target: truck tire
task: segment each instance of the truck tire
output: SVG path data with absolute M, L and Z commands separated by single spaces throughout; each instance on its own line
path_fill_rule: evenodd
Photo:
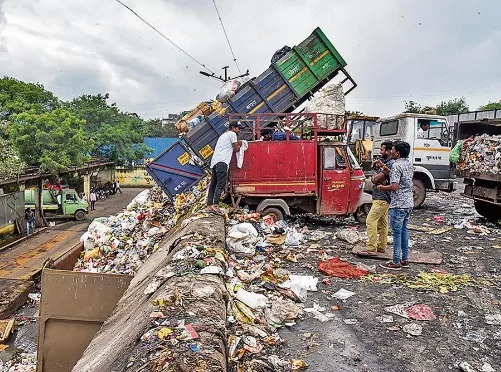
M 268 207 L 264 209 L 262 213 L 262 216 L 271 215 L 274 219 L 276 221 L 283 220 L 284 216 L 282 211 L 280 209 L 272 207 Z
M 474 206 L 476 210 L 479 214 L 487 219 L 492 221 L 496 221 L 501 218 L 501 208 L 500 206 L 485 202 L 477 200 L 474 201 Z
M 413 179 L 413 193 L 414 207 L 415 209 L 420 208 L 423 203 L 424 203 L 426 196 L 426 188 L 424 184 L 421 180 L 417 179 Z
M 81 210 L 77 210 L 74 215 L 76 220 L 79 221 L 81 221 L 85 219 L 85 211 Z
M 365 203 L 358 207 L 353 216 L 358 223 L 365 225 L 367 217 L 371 208 L 371 204 L 367 203 Z

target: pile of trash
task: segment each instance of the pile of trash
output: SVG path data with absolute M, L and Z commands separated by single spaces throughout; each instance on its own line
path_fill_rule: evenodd
M 460 169 L 478 173 L 488 173 L 497 175 L 501 174 L 501 135 L 490 136 L 485 134 L 472 139 L 468 139 L 464 141 L 460 141 L 451 152 L 451 157 L 454 157 Z M 456 156 L 458 152 L 460 156 Z
M 76 264 L 74 270 L 78 271 L 134 275 L 145 259 L 158 249 L 161 240 L 179 221 L 190 209 L 202 208 L 207 182 L 205 178 L 189 191 L 177 196 L 173 204 L 158 186 L 142 192 L 136 196 L 122 212 L 108 217 L 95 219 L 90 225 L 86 233 L 82 235 L 80 240 L 83 244 L 84 248 L 83 252 Z
M 345 105 L 345 96 L 343 92 L 343 88 L 341 84 L 334 84 L 325 87 L 319 91 L 319 93 L 314 96 L 312 100 L 307 102 L 304 111 L 311 113 L 317 112 L 319 113 L 332 114 L 330 115 L 318 115 L 318 123 L 319 127 L 332 130 L 339 129 L 343 129 L 344 125 Z
M 12 359 L 5 362 L 0 361 L 0 372 L 35 372 L 37 363 L 37 353 L 21 353 L 15 355 Z

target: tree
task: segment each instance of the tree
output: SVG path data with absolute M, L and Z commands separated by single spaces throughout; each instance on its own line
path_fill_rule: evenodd
M 419 104 L 414 101 L 410 100 L 411 101 L 404 101 L 404 112 L 411 113 L 422 113 L 423 111 L 423 107 Z
M 478 110 L 482 111 L 485 110 L 501 110 L 501 100 L 498 102 L 490 102 L 487 104 L 479 107 Z
M 65 107 L 72 112 L 72 114 L 85 121 L 84 125 L 86 138 L 93 141 L 92 155 L 108 157 L 119 164 L 126 164 L 143 159 L 145 154 L 152 150 L 142 143 L 145 124 L 143 120 L 136 115 L 123 112 L 118 109 L 115 103 L 110 104 L 106 103 L 109 98 L 109 94 L 83 95 L 65 104 Z
M 3 151 L 0 151 L 0 179 L 9 179 L 14 178 L 19 175 L 25 166 L 25 163 L 21 159 L 20 155 L 18 152 L 8 140 L 0 138 L 0 147 Z
M 467 112 L 469 111 L 469 107 L 464 97 L 460 97 L 462 98 L 458 98 L 451 100 L 447 101 L 443 101 L 435 107 L 438 115 L 444 115 L 442 116 Z
M 423 114 L 430 113 L 446 116 L 447 115 L 468 112 L 469 108 L 464 97 L 458 98 L 447 101 L 443 101 L 434 107 L 428 106 L 424 106 L 414 101 L 404 101 L 404 112 L 413 113 L 419 113 Z
M 22 160 L 29 164 L 39 165 L 42 172 L 47 172 L 55 174 L 71 165 L 81 165 L 86 161 L 90 160 L 90 152 L 93 147 L 93 142 L 84 136 L 84 121 L 72 115 L 69 111 L 62 109 L 56 109 L 50 112 L 38 113 L 32 111 L 11 115 L 7 128 L 7 132 L 12 142 L 19 151 Z
M 175 128 L 175 124 L 171 123 L 162 123 L 162 119 L 156 118 L 158 119 L 153 119 L 149 120 L 145 123 L 144 130 L 144 137 L 177 137 L 179 133 L 177 129 Z
M 53 110 L 61 106 L 59 99 L 51 92 L 46 90 L 41 84 L 26 83 L 10 77 L 3 77 L 0 81 L 0 121 L 8 120 L 11 115 L 29 111 L 40 113 Z

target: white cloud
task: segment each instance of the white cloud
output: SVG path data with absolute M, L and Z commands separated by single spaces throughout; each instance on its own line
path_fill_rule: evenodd
M 306 38 L 316 26 L 320 26 L 349 64 L 347 68 L 359 85 L 347 98 L 348 108 L 374 115 L 387 115 L 402 110 L 404 99 L 413 99 L 428 105 L 465 94 L 472 108 L 501 97 L 501 76 L 499 70 L 501 31 L 498 21 L 501 15 L 501 4 L 495 0 L 470 2 L 449 0 L 436 1 L 362 0 L 355 1 L 285 0 L 263 0 L 248 2 L 216 0 L 242 71 L 249 69 L 254 77 L 266 69 L 274 52 L 285 44 L 292 46 Z M 64 100 L 80 95 L 108 92 L 120 108 L 148 117 L 154 117 L 191 108 L 202 100 L 214 98 L 221 84 L 198 74 L 200 67 L 153 31 L 117 2 L 110 0 L 62 1 L 54 0 L 0 0 L 0 60 L 3 74 L 30 81 L 38 81 Z M 230 65 L 230 75 L 237 74 L 211 0 L 123 0 L 176 43 L 219 75 L 221 66 Z

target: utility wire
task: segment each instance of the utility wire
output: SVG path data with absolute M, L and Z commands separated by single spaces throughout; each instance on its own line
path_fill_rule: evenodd
M 215 0 L 213 0 L 213 3 L 223 30 L 225 36 L 231 53 L 235 64 L 239 73 L 240 75 L 241 73 L 241 72 L 236 58 L 232 47 L 228 36 L 226 31 L 221 17 L 216 4 Z
M 164 34 L 156 28 L 132 9 L 121 1 L 122 0 L 114 0 L 126 8 L 131 12 L 138 18 L 147 25 L 151 28 L 163 38 L 173 45 L 176 48 L 187 56 L 196 63 L 208 71 L 213 74 L 215 74 L 214 72 L 207 67 L 192 56 L 182 48 L 175 43 L 169 38 Z

